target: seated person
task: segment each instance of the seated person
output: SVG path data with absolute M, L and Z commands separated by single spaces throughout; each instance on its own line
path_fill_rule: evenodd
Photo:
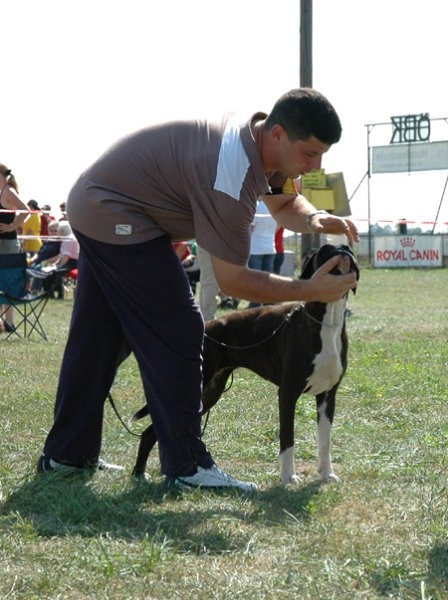
M 77 268 L 79 255 L 79 244 L 72 231 L 70 224 L 66 221 L 58 221 L 58 234 L 61 239 L 61 243 L 59 253 L 47 260 L 47 265 L 54 265 L 56 268 L 55 275 L 56 279 L 53 285 L 54 292 L 56 292 L 58 299 L 62 299 L 64 295 L 63 284 L 63 278 L 64 274 L 73 269 Z M 44 286 L 49 285 L 44 282 Z
M 70 224 L 66 221 L 58 221 L 58 235 L 61 239 L 61 243 L 59 253 L 48 260 L 48 264 L 55 264 L 58 270 L 64 269 L 64 271 L 68 271 L 77 267 L 79 255 L 79 244 L 72 231 Z
M 34 269 L 49 259 L 59 255 L 61 246 L 61 239 L 56 239 L 58 236 L 58 232 L 59 224 L 56 222 L 51 222 L 48 227 L 48 239 L 44 241 L 39 251 L 32 256 L 30 264 Z
M 29 264 L 30 268 L 28 272 L 30 278 L 27 288 L 34 293 L 41 293 L 43 282 L 43 273 L 39 274 L 43 267 L 45 267 L 50 259 L 60 254 L 61 241 L 58 234 L 59 224 L 56 222 L 51 222 L 48 227 L 48 238 L 43 243 L 39 251 L 32 256 Z

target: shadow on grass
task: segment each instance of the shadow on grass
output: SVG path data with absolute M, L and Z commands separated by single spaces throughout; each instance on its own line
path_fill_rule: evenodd
M 448 593 L 448 541 L 445 543 L 438 543 L 432 548 L 429 554 L 429 560 L 428 581 L 429 585 L 442 586 Z
M 271 524 L 280 524 L 286 521 L 293 521 L 298 522 L 306 520 L 315 512 L 315 499 L 322 486 L 321 482 L 317 480 L 302 486 L 285 488 L 281 486 L 273 487 L 265 491 L 260 492 L 256 497 L 258 504 L 258 511 L 252 521 L 257 520 L 264 526 Z
M 442 543 L 436 545 L 431 549 L 428 559 L 429 564 L 426 576 L 410 567 L 406 560 L 397 559 L 393 564 L 383 561 L 374 571 L 371 576 L 371 585 L 379 595 L 387 597 L 403 597 L 402 594 L 407 594 L 406 597 L 426 597 L 421 591 L 422 582 L 426 583 L 427 598 L 445 598 L 448 590 L 448 544 Z
M 248 496 L 242 495 L 236 491 L 205 493 L 199 491 L 184 495 L 176 491 L 167 489 L 165 483 L 141 482 L 116 493 L 98 491 L 86 480 L 64 478 L 57 474 L 49 474 L 24 481 L 21 486 L 16 488 L 0 507 L 0 531 L 6 527 L 28 535 L 31 529 L 37 537 L 72 536 L 96 537 L 104 534 L 115 539 L 137 540 L 149 537 L 158 538 L 162 535 L 176 540 L 176 546 L 181 552 L 203 548 L 205 540 L 209 551 L 219 553 L 246 547 L 253 533 L 253 527 L 265 527 L 292 520 L 298 522 L 306 520 L 312 512 L 313 498 L 319 489 L 319 482 L 293 490 L 275 488 Z M 232 528 L 222 524 L 232 522 L 248 524 L 247 535 L 235 536 Z

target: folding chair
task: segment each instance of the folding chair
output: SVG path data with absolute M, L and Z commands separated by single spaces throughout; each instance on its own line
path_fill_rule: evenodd
M 4 340 L 15 334 L 19 337 L 29 338 L 34 331 L 45 340 L 47 340 L 40 318 L 51 293 L 51 289 L 38 294 L 31 294 L 26 290 L 27 274 L 27 263 L 26 253 L 7 254 L 0 255 L 0 317 L 4 315 L 9 306 L 14 307 L 16 314 L 16 321 L 14 330 L 6 333 Z

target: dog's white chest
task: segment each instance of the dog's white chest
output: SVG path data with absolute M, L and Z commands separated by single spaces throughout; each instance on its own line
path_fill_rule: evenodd
M 323 320 L 320 332 L 322 347 L 321 352 L 315 356 L 313 363 L 313 371 L 307 381 L 306 388 L 306 392 L 315 395 L 322 393 L 329 390 L 340 380 L 343 370 L 341 359 L 341 352 L 342 348 L 341 333 L 346 305 L 346 300 L 341 301 L 327 305 L 327 311 Z

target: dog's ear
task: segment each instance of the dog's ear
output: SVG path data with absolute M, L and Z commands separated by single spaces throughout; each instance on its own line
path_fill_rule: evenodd
M 351 271 L 354 271 L 356 275 L 356 280 L 358 281 L 360 276 L 360 272 L 359 267 L 354 254 L 352 248 L 347 245 L 340 245 L 338 248 L 339 252 L 347 255 L 350 259 L 351 267 Z M 353 291 L 355 294 L 355 292 L 356 287 Z
M 351 265 L 351 269 L 355 272 L 356 276 L 356 280 L 359 281 L 360 275 L 360 271 L 358 263 L 353 252 L 352 248 L 348 246 L 343 246 L 345 251 L 350 257 Z M 356 293 L 356 288 L 354 288 L 352 293 Z
M 301 279 L 310 279 L 316 270 L 336 254 L 337 254 L 336 249 L 332 244 L 325 244 L 317 250 L 310 250 L 305 256 L 302 262 L 302 266 Z
M 352 264 L 352 268 L 355 272 L 356 276 L 356 281 L 359 281 L 360 275 L 360 270 L 357 261 L 353 258 Z M 355 293 L 356 288 L 352 291 Z
M 352 264 L 352 267 L 356 274 L 356 280 L 358 283 L 359 279 L 359 274 L 360 274 L 358 265 L 357 264 L 355 260 Z M 355 296 L 356 293 L 356 289 L 358 288 L 354 287 L 356 288 L 352 288 L 351 292 L 352 291 Z
M 317 253 L 314 251 L 309 251 L 304 257 L 302 261 L 301 275 L 300 278 L 303 279 L 310 279 L 314 273 L 316 269 L 315 260 Z
M 360 276 L 360 272 L 359 267 L 351 247 L 344 245 L 340 247 L 342 248 L 344 253 L 348 255 L 350 258 L 351 266 L 351 270 L 355 272 L 356 277 L 356 281 L 359 281 Z M 353 294 L 356 294 L 356 287 L 352 289 Z

